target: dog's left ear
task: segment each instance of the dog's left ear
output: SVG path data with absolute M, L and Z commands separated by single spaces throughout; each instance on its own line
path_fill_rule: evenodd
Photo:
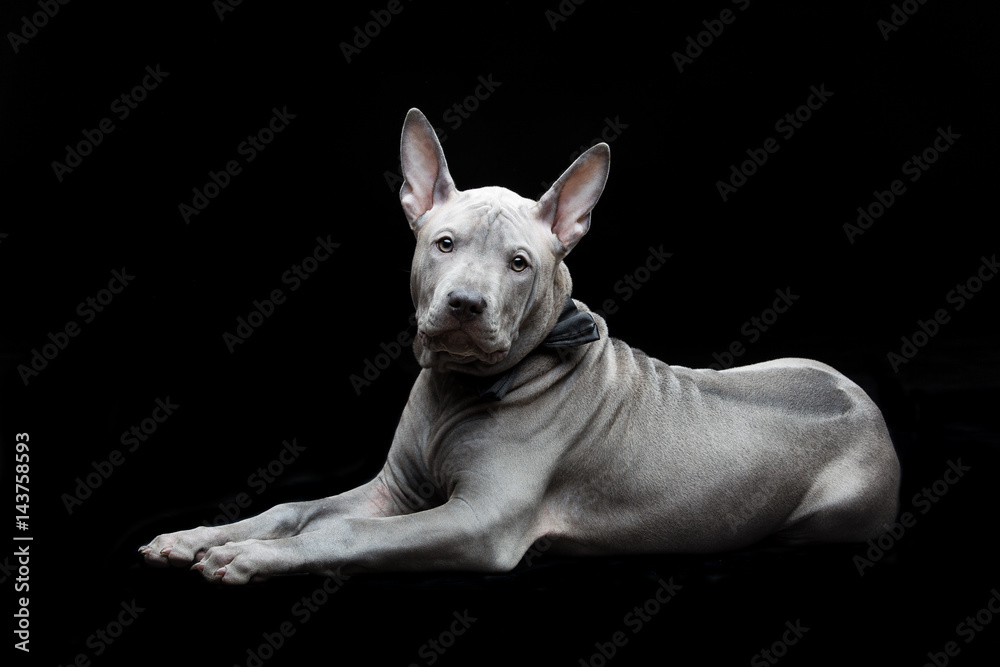
M 400 199 L 405 214 L 415 234 L 419 230 L 418 219 L 427 211 L 445 201 L 456 189 L 448 169 L 444 154 L 433 127 L 423 114 L 415 107 L 408 112 L 403 125 L 400 149 L 401 164 L 404 181 L 400 191 Z
M 539 200 L 536 209 L 541 220 L 551 226 L 551 230 L 560 243 L 559 254 L 563 257 L 570 252 L 589 229 L 592 210 L 601 196 L 608 176 L 610 164 L 610 150 L 607 143 L 599 143 L 580 155 Z

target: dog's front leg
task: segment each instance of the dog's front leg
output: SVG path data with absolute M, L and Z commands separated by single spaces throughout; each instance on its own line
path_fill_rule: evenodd
M 330 516 L 370 513 L 378 495 L 379 480 L 375 479 L 368 483 L 339 495 L 314 501 L 290 503 L 278 505 L 256 516 L 230 524 L 218 526 L 200 526 L 193 529 L 161 534 L 139 550 L 148 564 L 155 567 L 178 566 L 190 566 L 195 562 L 202 560 L 209 549 L 231 543 L 267 541 L 288 537 L 308 529 L 311 522 Z
M 201 571 L 207 580 L 227 584 L 238 584 L 265 579 L 275 574 L 305 572 L 328 576 L 340 571 L 448 570 L 490 572 L 508 571 L 516 565 L 533 540 L 526 514 L 503 516 L 477 507 L 459 496 L 454 496 L 447 503 L 429 510 L 399 516 L 331 516 L 315 524 L 301 534 L 280 539 L 233 542 L 210 548 L 193 568 Z

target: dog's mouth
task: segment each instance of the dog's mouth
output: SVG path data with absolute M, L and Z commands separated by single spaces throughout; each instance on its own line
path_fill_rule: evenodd
M 470 363 L 476 361 L 481 361 L 488 364 L 494 364 L 504 359 L 510 348 L 487 350 L 477 342 L 475 338 L 467 332 L 460 329 L 454 329 L 431 335 L 421 329 L 418 334 L 425 348 L 432 352 L 448 354 L 456 361 L 460 363 Z

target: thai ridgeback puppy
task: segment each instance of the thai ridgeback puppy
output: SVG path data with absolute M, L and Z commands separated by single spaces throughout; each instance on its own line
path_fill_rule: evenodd
M 586 233 L 609 172 L 609 147 L 602 142 L 581 155 L 537 202 L 498 186 L 458 191 L 432 126 L 415 108 L 405 118 L 401 143 L 401 205 L 417 241 L 409 284 L 419 326 L 413 349 L 422 368 L 400 419 L 386 464 L 373 480 L 355 489 L 316 501 L 284 504 L 237 523 L 160 535 L 139 550 L 150 565 L 188 565 L 210 581 L 236 585 L 284 573 L 438 569 L 496 572 L 512 570 L 536 540 L 550 540 L 552 554 L 706 553 L 740 548 L 770 536 L 790 545 L 867 540 L 896 518 L 900 468 L 880 410 L 856 384 L 825 364 L 805 359 L 784 359 L 721 371 L 671 366 L 609 336 L 605 320 L 571 297 L 571 279 L 564 260 Z

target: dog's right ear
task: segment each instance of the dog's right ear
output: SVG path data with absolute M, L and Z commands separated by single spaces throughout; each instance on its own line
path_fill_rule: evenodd
M 417 108 L 411 108 L 407 114 L 403 126 L 400 149 L 400 159 L 404 181 L 400 191 L 400 199 L 403 210 L 415 234 L 420 226 L 419 220 L 427 211 L 445 202 L 456 190 L 455 186 L 448 169 L 444 154 L 433 127 L 422 113 Z

